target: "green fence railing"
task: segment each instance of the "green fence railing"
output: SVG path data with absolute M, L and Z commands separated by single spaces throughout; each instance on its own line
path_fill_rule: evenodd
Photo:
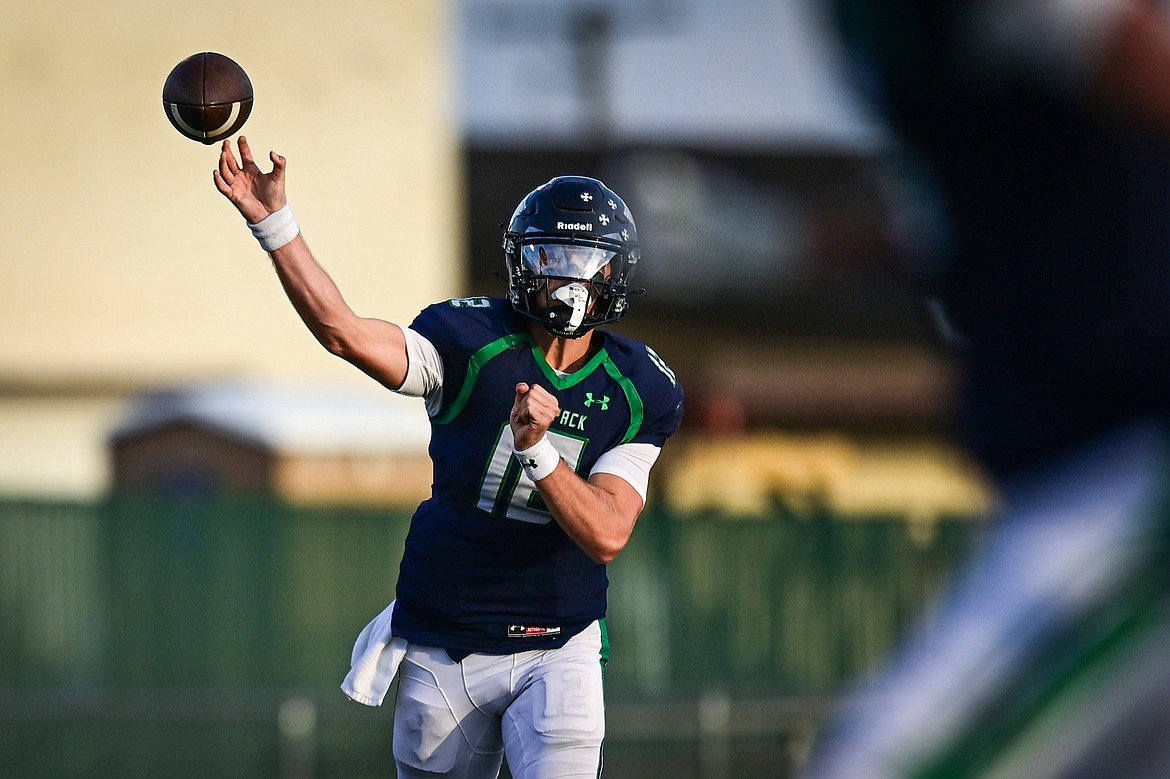
M 388 775 L 389 712 L 349 704 L 338 690 L 356 632 L 390 600 L 409 511 L 295 508 L 262 498 L 162 499 L 141 495 L 116 495 L 98 504 L 0 501 L 0 767 L 11 776 L 329 776 Z M 609 625 L 614 650 L 606 675 L 607 695 L 620 715 L 621 702 L 697 700 L 711 694 L 777 698 L 828 697 L 867 669 L 893 642 L 972 543 L 981 526 L 965 520 L 941 521 L 926 538 L 895 517 L 862 520 L 788 516 L 729 521 L 713 516 L 678 516 L 651 509 L 640 519 L 632 541 L 612 567 Z M 312 744 L 296 740 L 308 720 Z M 375 761 L 367 768 L 353 762 L 360 754 Z

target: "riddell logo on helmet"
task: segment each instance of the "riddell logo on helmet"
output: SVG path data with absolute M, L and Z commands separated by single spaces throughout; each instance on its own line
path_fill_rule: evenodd
M 593 231 L 594 227 L 592 223 L 566 223 L 558 221 L 556 226 L 558 230 Z

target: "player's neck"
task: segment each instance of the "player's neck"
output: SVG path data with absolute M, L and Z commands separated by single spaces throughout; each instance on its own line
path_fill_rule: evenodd
M 591 331 L 582 337 L 573 339 L 553 337 L 541 325 L 529 328 L 536 343 L 551 368 L 564 373 L 571 373 L 581 367 L 595 352 L 593 345 L 595 332 Z

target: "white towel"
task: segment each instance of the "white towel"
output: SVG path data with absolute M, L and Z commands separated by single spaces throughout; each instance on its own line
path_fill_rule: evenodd
M 383 701 L 407 649 L 407 641 L 391 636 L 391 623 L 395 602 L 391 603 L 363 629 L 356 640 L 351 657 L 351 669 L 340 686 L 344 693 L 353 700 L 368 706 L 380 706 Z

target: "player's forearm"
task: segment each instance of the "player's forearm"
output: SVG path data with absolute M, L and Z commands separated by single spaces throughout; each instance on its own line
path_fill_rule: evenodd
M 405 379 L 409 363 L 405 337 L 399 326 L 383 320 L 358 316 L 345 301 L 338 287 L 315 258 L 302 237 L 298 238 L 270 253 L 279 279 L 291 303 L 315 338 L 331 353 L 344 359 L 390 389 L 397 390 Z
M 624 548 L 630 537 L 638 514 L 625 505 L 612 493 L 581 478 L 562 461 L 553 472 L 536 483 L 539 491 L 554 518 L 566 533 L 592 560 L 604 564 L 611 562 Z
M 302 236 L 298 236 L 289 243 L 270 253 L 276 273 L 287 296 L 304 323 L 322 345 L 332 353 L 344 356 L 348 341 L 347 334 L 352 328 L 356 316 L 345 301 L 333 280 L 315 258 Z

